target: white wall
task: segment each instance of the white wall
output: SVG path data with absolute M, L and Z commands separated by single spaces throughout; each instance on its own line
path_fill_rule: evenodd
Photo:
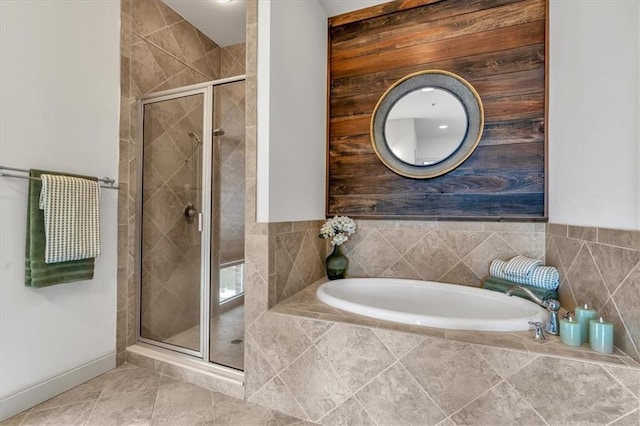
M 325 212 L 326 104 L 327 30 L 327 15 L 317 0 L 299 1 L 289 0 L 259 1 L 258 20 L 258 186 L 257 221 L 262 222 L 273 222 L 323 219 Z
M 1 26 L 0 41 L 1 45 L 0 164 L 7 166 L 65 171 L 98 176 L 117 177 L 119 84 L 119 1 L 4 1 L 0 2 Z M 0 182 L 0 397 L 4 403 L 0 407 L 0 419 L 8 414 L 8 399 L 40 382 L 115 352 L 116 284 L 117 190 L 102 190 L 102 254 L 96 261 L 95 279 L 88 281 L 57 285 L 49 288 L 33 289 L 24 287 L 24 265 L 27 181 L 1 177 Z
M 550 4 L 550 54 L 549 181 L 550 187 L 549 194 L 550 222 L 579 225 L 640 229 L 640 134 L 639 130 L 640 78 L 640 2 L 632 1 L 552 0 Z

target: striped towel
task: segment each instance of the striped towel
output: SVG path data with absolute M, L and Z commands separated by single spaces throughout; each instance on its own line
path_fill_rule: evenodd
M 504 268 L 504 273 L 509 276 L 514 277 L 526 277 L 538 266 L 543 264 L 542 260 L 529 258 L 530 257 L 520 256 L 520 255 L 513 258 L 508 261 Z
M 100 253 L 100 188 L 97 181 L 62 175 L 41 174 L 42 188 L 40 196 L 40 209 L 44 211 L 44 221 L 46 241 L 45 250 L 45 263 L 58 263 L 97 257 Z
M 559 275 L 557 269 L 551 266 L 535 266 L 528 275 L 524 277 L 514 277 L 506 274 L 504 270 L 508 262 L 503 260 L 495 259 L 490 263 L 490 276 L 505 280 L 509 280 L 518 283 L 543 288 L 549 290 L 556 290 L 559 285 Z

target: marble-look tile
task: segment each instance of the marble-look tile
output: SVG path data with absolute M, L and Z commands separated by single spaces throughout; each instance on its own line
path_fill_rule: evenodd
M 296 360 L 279 375 L 282 380 L 290 390 L 306 413 L 310 416 L 312 421 L 317 420 L 342 403 L 349 397 L 350 393 L 347 386 L 333 369 L 329 363 L 313 345 L 312 347 Z
M 457 342 L 428 338 L 425 341 L 402 358 L 401 362 L 433 399 L 447 414 L 451 414 L 459 409 L 499 382 L 501 378 L 494 369 L 475 352 L 470 345 Z
M 155 402 L 155 406 L 151 420 L 151 425 L 173 425 L 184 424 L 213 425 L 213 408 L 211 391 L 206 390 L 190 384 L 165 377 L 163 377 L 158 388 Z
M 279 372 L 301 354 L 311 345 L 311 341 L 297 324 L 285 316 L 270 313 L 266 313 L 257 321 L 256 321 L 249 327 L 248 331 L 254 339 L 276 372 Z
M 586 245 L 584 245 L 581 249 L 568 273 L 568 277 L 571 283 L 573 292 L 579 305 L 587 304 L 597 310 L 601 308 L 608 297 L 608 293 L 606 285 L 601 277 L 596 265 Z
M 381 329 L 375 329 L 373 332 L 391 352 L 395 357 L 400 358 L 412 349 L 425 340 L 425 337 L 420 335 Z
M 544 224 L 539 224 L 523 222 L 483 222 L 483 230 L 491 232 L 515 232 L 519 233 L 544 232 Z M 536 229 L 535 225 L 542 225 L 542 229 Z
M 193 62 L 205 55 L 205 51 L 194 27 L 186 21 L 182 21 L 170 27 L 173 34 L 183 52 L 185 58 L 188 63 Z
M 177 59 L 163 50 L 150 43 L 149 44 L 149 49 L 155 60 L 165 76 L 165 80 L 184 71 L 187 67 L 183 62 Z M 178 104 L 181 102 L 177 102 Z
M 414 279 L 420 280 L 423 278 L 416 271 L 408 262 L 401 258 L 393 264 L 382 273 L 380 277 L 385 278 L 391 278 Z
M 267 408 L 277 410 L 283 413 L 297 418 L 308 419 L 308 415 L 303 410 L 289 390 L 280 379 L 276 376 L 250 398 L 249 402 L 255 403 Z
M 504 378 L 509 376 L 536 358 L 536 355 L 523 352 L 503 350 L 501 349 L 483 346 L 473 346 L 491 366 Z
M 247 397 L 250 397 L 276 375 L 276 373 L 271 366 L 266 358 L 262 353 L 251 335 L 247 334 L 245 336 L 245 387 Z
M 450 231 L 439 231 L 435 233 L 459 258 L 463 258 L 484 241 L 492 234 L 488 232 L 483 232 L 461 231 L 452 230 Z
M 624 249 L 595 243 L 587 243 L 589 248 L 596 263 L 598 268 L 601 273 L 610 292 L 613 293 L 632 270 L 640 261 L 640 251 Z
M 213 394 L 214 416 L 214 421 L 216 426 L 262 425 L 269 425 L 278 426 L 293 425 L 301 421 L 300 420 L 268 409 L 255 404 L 250 403 L 215 392 Z
M 73 388 L 32 408 L 34 411 L 38 411 L 55 407 L 93 400 L 93 401 L 97 400 L 101 393 L 109 378 L 110 373 L 106 373 Z
M 368 276 L 376 277 L 381 275 L 385 270 L 399 259 L 400 255 L 378 231 L 373 231 L 368 237 L 364 239 L 358 247 L 354 251 L 349 253 L 349 257 L 351 257 L 364 268 Z
M 154 372 L 141 368 L 130 368 L 127 365 L 127 368 L 119 368 L 111 372 L 107 382 L 104 386 L 101 400 L 106 396 L 125 393 L 138 392 L 142 392 L 151 389 L 155 391 L 159 382 L 160 376 Z
M 547 423 L 541 418 L 536 413 L 511 385 L 505 382 L 502 382 L 488 392 L 472 402 L 450 417 L 455 424 L 466 425 L 512 425 L 516 424 L 521 425 L 546 425 Z
M 506 242 L 520 255 L 521 255 L 533 258 L 541 258 L 544 256 L 545 240 L 545 233 L 499 233 L 499 236 Z
M 560 259 L 564 268 L 566 272 L 568 272 L 584 244 L 584 242 L 580 240 L 571 239 L 567 238 L 555 237 L 551 237 L 555 242 L 557 246 Z
M 156 371 L 156 363 L 154 359 L 135 353 L 136 352 L 127 351 L 126 354 L 127 354 L 126 361 L 128 364 L 132 365 L 152 371 Z
M 147 35 L 159 30 L 164 27 L 166 23 L 154 0 L 136 0 L 131 2 L 131 12 L 133 20 L 133 29 L 142 35 Z
M 335 370 L 352 392 L 356 391 L 393 363 L 396 359 L 372 331 L 366 328 L 337 324 L 317 342 L 316 346 L 325 359 L 330 362 Z
M 420 275 L 425 280 L 437 280 L 457 263 L 458 257 L 433 233 L 429 233 L 405 254 L 404 258 Z
M 375 426 L 376 424 L 364 409 L 356 397 L 352 397 L 319 420 L 320 424 L 327 426 L 349 426 L 353 425 L 366 426 Z
M 444 419 L 445 415 L 412 378 L 408 372 L 399 364 L 395 364 L 372 381 L 356 394 L 359 401 L 367 412 L 376 423 L 382 425 L 403 425 L 434 424 Z
M 610 297 L 599 312 L 598 315 L 606 319 L 614 325 L 614 345 L 624 352 L 626 354 L 635 360 L 640 361 L 640 355 L 629 334 L 626 328 L 618 309 L 615 305 L 614 300 Z
M 131 46 L 131 78 L 136 87 L 144 94 L 149 92 L 165 80 L 165 76 L 153 56 L 146 42 L 142 41 L 138 41 Z
M 315 342 L 320 338 L 330 329 L 335 326 L 330 322 L 318 321 L 307 319 L 299 319 L 298 321 L 301 327 L 313 342 Z
M 593 242 L 597 241 L 597 229 L 592 227 L 572 226 L 568 226 L 568 237 L 581 240 L 591 241 Z
M 464 263 L 473 271 L 476 276 L 480 277 L 484 277 L 488 275 L 490 262 L 494 259 L 500 259 L 507 260 L 518 254 L 503 240 L 498 235 L 493 234 L 470 253 L 463 259 Z
M 96 404 L 87 421 L 86 424 L 91 426 L 122 425 L 145 425 L 150 423 L 151 417 L 156 396 L 157 387 L 130 392 L 120 392 L 106 396 L 102 396 Z
M 547 232 L 550 234 L 559 236 L 563 237 L 567 237 L 568 233 L 568 229 L 567 225 L 556 224 L 548 223 L 547 226 Z
M 29 413 L 20 424 L 25 426 L 56 425 L 63 425 L 67 426 L 76 425 L 84 425 L 96 404 L 95 400 L 70 404 L 61 406 L 37 411 L 30 411 Z
M 614 300 L 627 329 L 636 347 L 640 349 L 640 266 L 638 266 L 625 280 L 613 296 Z
M 183 20 L 182 16 L 181 16 L 162 1 L 160 0 L 155 0 L 156 5 L 158 9 L 163 17 L 167 25 L 171 25 Z
M 636 409 L 636 410 L 632 412 L 610 424 L 610 426 L 636 426 L 640 424 L 640 409 Z
M 482 280 L 478 277 L 462 262 L 459 262 L 450 270 L 444 275 L 438 279 L 439 282 L 457 284 L 476 287 L 480 287 L 482 284 Z
M 416 232 L 416 230 L 394 229 L 379 229 L 378 231 L 396 250 L 402 256 L 421 239 L 425 236 L 425 232 Z
M 571 284 L 569 279 L 565 278 L 558 288 L 558 294 L 560 303 L 561 301 L 561 306 L 570 311 L 571 311 L 577 306 L 577 302 L 571 288 Z
M 640 370 L 636 369 L 632 369 L 621 367 L 607 366 L 603 367 L 612 375 L 631 391 L 636 397 L 640 398 Z
M 615 380 L 599 365 L 562 359 L 542 357 L 535 360 L 525 368 L 512 375 L 508 380 L 516 389 L 547 422 L 558 423 L 589 424 L 606 424 L 637 408 L 638 400 L 625 388 Z M 541 376 L 545 378 L 543 387 L 539 384 Z
M 602 228 L 598 228 L 598 242 L 602 243 L 636 250 L 640 250 L 640 231 L 636 230 L 623 230 Z

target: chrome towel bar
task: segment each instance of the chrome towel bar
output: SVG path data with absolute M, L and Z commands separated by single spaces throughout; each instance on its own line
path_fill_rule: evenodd
M 115 185 L 115 180 L 109 177 L 105 177 L 97 179 L 97 180 L 106 184 L 107 185 L 99 185 L 103 188 L 110 189 L 119 189 L 119 187 Z M 36 177 L 26 176 L 9 173 L 4 172 L 0 172 L 0 177 L 7 177 L 23 179 L 40 180 L 40 178 Z M 0 170 L 7 170 L 17 172 L 25 173 L 29 173 L 29 169 L 24 169 L 4 166 L 0 165 Z

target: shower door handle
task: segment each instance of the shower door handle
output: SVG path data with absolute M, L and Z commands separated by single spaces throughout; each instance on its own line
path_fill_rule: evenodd
M 203 231 L 203 223 L 202 219 L 203 217 L 202 213 L 198 213 L 197 218 L 198 216 L 198 231 L 201 232 Z

